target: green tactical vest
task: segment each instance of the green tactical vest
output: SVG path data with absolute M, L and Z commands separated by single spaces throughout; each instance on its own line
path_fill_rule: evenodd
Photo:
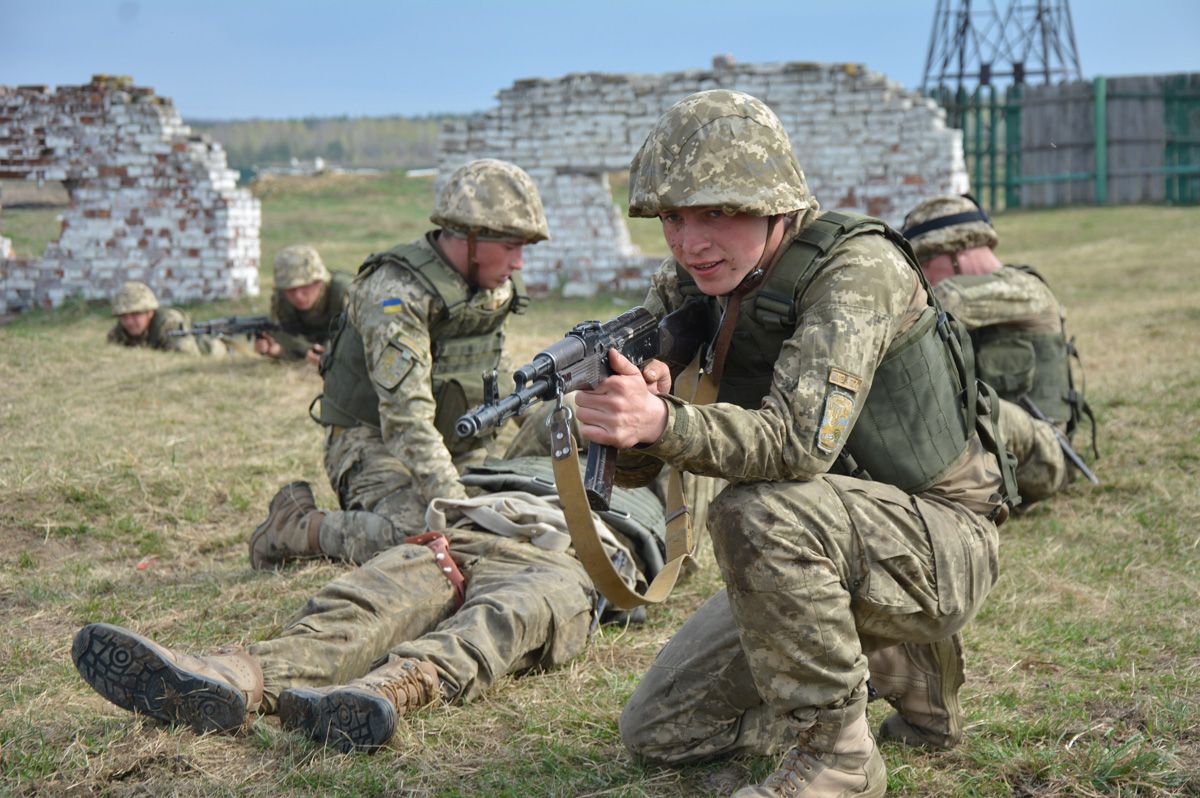
M 624 538 L 637 559 L 639 569 L 649 582 L 663 569 L 666 546 L 666 527 L 662 503 L 649 488 L 625 488 L 614 486 L 609 510 L 596 513 L 612 530 Z M 501 459 L 488 457 L 483 465 L 468 467 L 461 480 L 464 485 L 480 487 L 489 492 L 508 491 L 522 491 L 541 496 L 557 494 L 551 460 L 545 457 L 528 457 Z
M 509 314 L 522 312 L 529 301 L 519 274 L 513 274 L 514 296 L 510 303 L 492 310 L 469 305 L 470 293 L 459 275 L 430 249 L 411 244 L 370 256 L 359 270 L 359 281 L 385 266 L 406 269 L 443 302 L 445 310 L 431 325 L 432 391 L 436 406 L 434 423 L 453 457 L 479 447 L 482 436 L 495 437 L 496 429 L 476 438 L 462 439 L 454 431 L 455 422 L 463 413 L 484 401 L 482 375 L 499 367 L 504 341 L 504 326 Z M 362 337 L 343 312 L 338 322 L 327 354 L 323 357 L 321 371 L 324 381 L 319 420 L 323 425 L 348 427 L 364 425 L 380 428 L 378 398 L 368 372 Z M 511 375 L 500 375 L 500 392 L 511 391 Z
M 887 483 L 916 494 L 937 483 L 950 465 L 960 456 L 975 425 L 977 392 L 966 331 L 939 308 L 907 241 L 880 220 L 855 214 L 827 211 L 801 231 L 758 289 L 746 296 L 734 329 L 717 400 L 756 410 L 770 389 L 775 364 L 784 343 L 795 333 L 802 296 L 837 244 L 852 236 L 867 234 L 884 235 L 902 251 L 925 288 L 930 304 L 915 324 L 892 342 L 875 372 L 871 389 L 832 471 Z M 705 297 L 681 266 L 676 266 L 680 289 L 685 297 L 701 297 L 715 306 L 716 298 Z
M 1019 329 L 1011 325 L 1001 324 L 976 329 L 972 334 L 979 377 L 993 386 L 1000 397 L 1016 403 L 1026 393 L 1044 414 L 1057 424 L 1066 424 L 1068 434 L 1074 430 L 1083 408 L 1082 397 L 1074 391 L 1069 360 L 1073 348 L 1065 337 L 1065 327 L 1055 332 L 1038 332 Z M 954 277 L 955 282 L 976 283 L 992 279 L 990 275 Z M 1036 277 L 1045 284 L 1045 279 L 1031 266 L 1010 266 Z

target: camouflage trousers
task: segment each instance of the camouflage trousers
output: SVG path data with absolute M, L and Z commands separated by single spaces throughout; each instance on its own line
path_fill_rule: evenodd
M 868 676 L 868 653 L 900 642 L 929 643 L 954 635 L 973 618 L 997 577 L 997 531 L 988 519 L 948 502 L 911 496 L 892 486 L 845 477 L 823 476 L 803 483 L 757 483 L 727 487 L 710 509 L 709 530 L 727 588 L 704 604 L 667 643 L 625 707 L 619 723 L 623 740 L 631 752 L 660 762 L 677 763 L 737 752 L 768 754 L 793 744 L 801 722 L 815 710 L 842 705 Z
M 391 655 L 427 660 L 437 668 L 447 700 L 466 702 L 480 695 L 508 673 L 561 665 L 581 653 L 587 643 L 594 600 L 593 585 L 574 556 L 484 533 L 453 529 L 447 531 L 453 556 L 466 578 L 465 602 L 456 612 L 454 592 L 428 547 L 401 543 L 326 585 L 288 622 L 278 637 L 251 645 L 248 649 L 262 667 L 265 689 L 263 712 L 275 712 L 279 694 L 288 687 L 315 687 L 345 683 L 386 662 Z
M 426 502 L 418 489 L 409 469 L 387 449 L 378 430 L 363 426 L 328 433 L 324 458 L 325 469 L 342 511 L 328 512 L 323 520 L 320 535 L 322 550 L 328 557 L 361 564 L 425 528 Z M 468 465 L 482 461 L 487 454 L 483 448 L 454 460 L 459 472 Z
M 1033 417 L 1018 405 L 1002 399 L 1000 403 L 999 424 L 1000 434 L 1006 449 L 1016 457 L 1017 463 L 1016 476 L 1018 488 L 1024 504 L 1042 500 L 1061 490 L 1067 483 L 1069 474 L 1067 461 L 1051 425 Z

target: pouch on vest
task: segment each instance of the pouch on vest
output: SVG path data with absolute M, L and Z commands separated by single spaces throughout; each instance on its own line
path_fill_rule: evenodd
M 1015 397 L 1032 392 L 1037 374 L 1037 360 L 1033 345 L 1026 340 L 1009 339 L 995 342 L 979 348 L 976 359 L 979 378 L 993 387 L 1001 397 Z

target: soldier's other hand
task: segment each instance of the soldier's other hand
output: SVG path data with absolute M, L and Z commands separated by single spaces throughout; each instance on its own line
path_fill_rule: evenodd
M 671 388 L 671 374 L 668 366 L 660 360 L 653 359 L 643 364 L 641 371 L 649 390 L 655 395 L 669 393 Z
M 659 440 L 666 426 L 667 408 L 665 403 L 656 393 L 662 378 L 656 375 L 652 389 L 646 374 L 616 350 L 609 350 L 609 363 L 614 373 L 591 391 L 577 391 L 576 396 L 576 415 L 582 435 L 590 441 L 623 449 L 631 448 L 639 443 L 650 443 Z M 660 366 L 665 373 L 666 367 Z
M 326 349 L 323 345 L 315 344 L 305 353 L 305 360 L 309 363 L 315 366 L 319 366 L 321 358 Z

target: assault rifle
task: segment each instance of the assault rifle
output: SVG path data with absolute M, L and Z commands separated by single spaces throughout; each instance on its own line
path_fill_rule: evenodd
M 195 335 L 233 336 L 241 334 L 256 337 L 266 333 L 278 331 L 292 332 L 287 326 L 274 322 L 267 316 L 230 316 L 197 322 L 190 328 L 170 331 L 168 335 L 172 337 Z
M 660 321 L 644 307 L 636 307 L 607 322 L 585 321 L 575 326 L 561 339 L 533 357 L 533 361 L 514 372 L 515 390 L 505 398 L 498 397 L 496 372 L 484 375 L 484 403 L 456 420 L 455 432 L 465 438 L 499 425 L 539 402 L 553 399 L 560 402 L 565 394 L 580 389 L 592 389 L 612 373 L 608 352 L 614 348 L 639 367 L 650 359 L 657 358 L 665 362 L 674 376 L 685 367 L 709 335 L 708 313 L 703 302 L 689 302 Z M 616 447 L 589 445 L 584 483 L 589 504 L 595 510 L 607 510 L 615 477 Z
M 1066 457 L 1091 483 L 1099 485 L 1100 481 L 1087 465 L 1082 458 L 1073 448 L 1066 436 L 1051 420 L 1047 418 L 1027 394 L 1023 394 L 1018 401 L 1020 405 L 1036 419 L 1046 422 L 1053 428 L 1056 438 Z

